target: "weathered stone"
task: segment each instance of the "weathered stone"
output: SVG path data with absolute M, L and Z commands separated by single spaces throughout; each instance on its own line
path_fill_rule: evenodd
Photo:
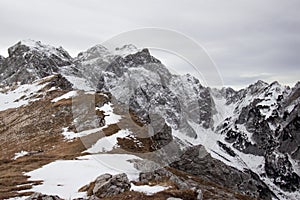
M 94 185 L 93 190 L 92 188 L 93 194 L 94 196 L 100 198 L 109 197 L 114 195 L 119 194 L 126 191 L 129 191 L 131 186 L 128 178 L 126 174 L 125 173 L 121 174 L 118 174 L 113 176 L 110 174 L 104 174 L 98 177 L 97 178 L 94 183 L 89 185 Z
M 59 196 L 55 195 L 47 195 L 40 193 L 35 193 L 30 196 L 31 197 L 26 198 L 26 200 L 62 200 Z

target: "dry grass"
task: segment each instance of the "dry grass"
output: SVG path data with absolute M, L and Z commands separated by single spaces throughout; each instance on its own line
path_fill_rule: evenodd
M 21 107 L 17 109 L 11 109 L 0 112 L 0 195 L 0 199 L 25 195 L 29 195 L 31 193 L 22 193 L 21 190 L 30 189 L 35 184 L 40 184 L 40 181 L 28 181 L 26 176 L 22 172 L 28 172 L 38 168 L 44 165 L 59 159 L 73 159 L 84 154 L 80 153 L 87 149 L 80 139 L 76 139 L 71 142 L 66 142 L 61 133 L 63 127 L 71 127 L 73 119 L 71 108 L 72 104 L 72 99 L 64 100 L 54 103 L 50 103 L 52 99 L 65 93 L 67 91 L 53 91 L 41 100 L 31 103 L 27 106 Z M 11 160 L 15 153 L 22 151 L 32 152 L 30 155 L 19 158 L 16 160 Z M 106 128 L 107 134 L 113 134 L 116 130 L 116 126 Z M 107 101 L 106 97 L 96 97 L 98 103 L 102 103 L 99 101 Z M 99 118 L 104 116 L 99 113 Z
M 8 160 L 8 159 L 0 161 L 0 199 L 11 197 L 24 195 L 24 193 L 17 193 L 24 189 L 31 189 L 32 185 L 41 183 L 41 181 L 27 181 L 28 176 L 24 176 L 23 172 L 31 171 L 56 160 L 61 159 L 73 159 L 83 154 L 80 153 L 86 148 L 82 144 L 80 140 L 74 140 L 76 141 L 66 143 L 61 140 L 63 142 L 55 143 L 56 147 L 52 149 L 47 150 L 39 154 L 29 156 L 25 156 L 20 158 L 16 160 Z M 24 185 L 18 188 L 17 185 Z

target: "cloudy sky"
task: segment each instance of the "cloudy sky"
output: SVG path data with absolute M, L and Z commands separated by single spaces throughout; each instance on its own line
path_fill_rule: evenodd
M 20 40 L 29 38 L 42 41 L 44 43 L 56 46 L 63 46 L 72 56 L 76 56 L 78 52 L 82 51 L 92 46 L 103 42 L 118 34 L 135 29 L 147 27 L 154 27 L 170 29 L 184 34 L 193 39 L 204 47 L 217 66 L 225 84 L 239 88 L 260 79 L 270 82 L 277 80 L 281 83 L 292 85 L 300 78 L 300 1 L 296 0 L 283 1 L 279 0 L 250 0 L 246 1 L 234 0 L 204 0 L 200 1 L 178 0 L 153 0 L 149 1 L 139 0 L 106 0 L 100 1 L 94 0 L 0 0 L 0 54 L 7 56 L 7 48 Z M 168 65 L 180 65 L 178 61 L 172 60 L 172 56 L 166 56 L 161 60 Z M 179 68 L 184 69 L 183 65 Z

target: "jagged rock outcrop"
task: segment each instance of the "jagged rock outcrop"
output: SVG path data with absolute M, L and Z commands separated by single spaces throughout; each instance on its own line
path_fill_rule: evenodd
M 180 125 L 180 121 L 181 121 L 179 113 L 181 113 L 180 103 L 178 99 L 175 94 L 170 91 L 170 89 L 161 85 L 149 84 L 145 84 L 136 89 L 131 97 L 129 101 L 129 109 L 137 115 L 142 123 L 150 124 L 152 120 L 156 120 L 150 118 L 154 115 L 161 115 L 161 117 L 165 117 L 166 122 L 170 124 L 177 129 Z
M 165 66 L 152 56 L 150 55 L 149 50 L 145 49 L 140 52 L 130 55 L 124 56 L 126 57 L 117 56 L 99 73 L 98 77 L 99 77 L 97 85 L 98 90 L 111 92 L 118 100 L 122 102 L 127 103 L 134 92 L 141 84 L 160 84 L 166 86 L 172 76 Z
M 189 74 L 185 75 L 179 76 L 173 76 L 170 81 L 170 85 L 168 86 L 177 98 L 180 104 L 182 114 L 182 118 L 186 118 L 190 121 L 200 125 L 206 129 L 213 127 L 213 116 L 216 111 L 210 88 L 202 86 L 199 80 Z
M 69 65 L 72 63 L 72 59 L 70 55 L 61 47 L 57 48 L 51 46 L 45 45 L 40 42 L 29 40 L 21 41 L 16 44 L 8 49 L 9 56 L 3 60 L 0 66 L 0 74 L 2 74 L 0 78 L 0 82 L 11 85 L 16 82 L 26 83 L 30 83 L 35 80 L 57 73 L 58 73 L 60 67 Z
M 56 74 L 52 76 L 49 76 L 51 77 L 45 79 L 41 81 L 41 85 L 43 82 L 47 82 L 47 89 L 51 89 L 51 87 L 54 91 L 54 89 L 58 89 L 67 91 L 71 91 L 73 88 L 72 89 L 73 84 L 70 83 L 65 77 L 60 74 Z
M 88 195 L 90 196 L 94 196 L 100 198 L 109 197 L 122 193 L 126 191 L 129 191 L 131 186 L 128 178 L 126 174 L 122 172 L 122 174 L 113 175 L 109 174 L 104 174 L 97 177 L 95 181 L 87 186 L 86 185 L 86 190 L 90 191 L 92 192 Z
M 203 87 L 198 80 L 190 75 L 182 76 L 178 76 L 170 74 L 166 67 L 157 60 L 151 56 L 148 50 L 145 49 L 140 52 L 124 57 L 116 57 L 99 76 L 98 90 L 111 92 L 114 97 L 119 101 L 123 103 L 128 103 L 130 111 L 137 115 L 142 123 L 150 123 L 151 114 L 157 114 L 164 118 L 165 120 L 172 128 L 181 130 L 181 132 L 194 138 L 198 136 L 188 122 L 189 121 L 196 123 L 207 129 L 212 127 L 213 123 L 213 114 L 215 113 L 214 104 L 209 88 Z
M 96 88 L 96 87 L 99 82 L 100 76 L 105 70 L 106 72 L 109 65 L 114 65 L 111 63 L 117 63 L 118 60 L 120 60 L 130 54 L 133 54 L 139 51 L 137 49 L 134 45 L 125 45 L 121 48 L 117 48 L 113 51 L 108 50 L 107 48 L 101 45 L 96 45 L 83 52 L 80 52 L 76 58 L 74 58 L 75 68 L 76 69 L 84 76 L 92 87 Z
M 198 189 L 200 190 L 199 184 L 196 182 L 192 180 L 188 181 L 181 179 L 180 178 L 169 171 L 163 168 L 147 172 L 143 172 L 139 174 L 139 182 L 146 185 L 155 182 L 159 182 L 170 181 L 174 183 L 178 189 L 183 190 L 184 190 L 192 188 Z
M 282 119 L 284 123 L 279 127 L 282 128 L 277 131 L 277 132 L 279 136 L 279 145 L 280 143 L 279 151 L 283 153 L 289 153 L 293 159 L 300 160 L 300 153 L 299 148 L 300 148 L 299 144 L 300 140 L 300 82 L 298 82 L 292 89 L 291 93 L 290 93 L 284 101 L 283 106 L 282 105 L 283 109 Z
M 205 151 L 204 147 L 200 145 L 192 147 L 188 150 L 182 155 L 180 160 L 171 164 L 170 166 L 183 171 L 200 177 L 213 182 L 217 183 L 221 185 L 243 193 L 259 199 L 272 199 L 273 194 L 270 190 L 255 174 L 250 171 L 245 170 L 244 172 L 235 169 L 226 165 L 218 160 L 214 159 L 208 154 L 204 153 Z
M 300 183 L 300 177 L 295 173 L 291 163 L 289 160 L 287 155 L 285 155 L 272 151 L 274 152 L 270 152 L 264 157 L 266 157 L 265 166 L 266 174 L 272 179 L 275 184 L 280 186 L 283 190 L 291 192 L 294 192 L 299 189 Z
M 227 99 L 227 104 L 235 107 L 234 114 L 228 118 L 219 126 L 220 133 L 225 135 L 225 140 L 235 148 L 242 152 L 249 154 L 257 155 L 265 157 L 265 171 L 275 184 L 282 189 L 290 191 L 299 191 L 299 186 L 297 182 L 299 177 L 293 170 L 289 160 L 294 159 L 299 160 L 299 130 L 300 132 L 299 107 L 300 97 L 299 83 L 292 88 L 281 86 L 277 81 L 270 84 L 260 81 L 240 91 L 236 92 L 234 96 L 221 94 Z M 291 156 L 278 156 L 281 154 L 277 152 L 276 156 L 269 153 L 279 151 L 283 154 Z M 282 171 L 286 171 L 287 174 L 281 175 Z M 289 187 L 286 185 L 294 185 Z
M 284 153 L 286 152 L 290 154 L 294 159 L 300 160 L 299 141 L 300 143 L 300 119 L 299 115 L 294 116 L 296 117 L 290 119 L 290 120 L 287 124 L 282 130 L 281 134 L 280 135 L 280 142 L 279 140 L 280 145 L 279 150 Z M 299 104 L 297 110 L 300 110 Z

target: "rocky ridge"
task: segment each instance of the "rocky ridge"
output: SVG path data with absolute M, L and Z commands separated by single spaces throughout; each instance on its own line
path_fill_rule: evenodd
M 159 60 L 153 57 L 148 49 L 139 50 L 130 44 L 112 52 L 99 44 L 73 58 L 63 48 L 57 48 L 30 40 L 20 42 L 10 48 L 8 58 L 0 57 L 0 81 L 3 88 L 31 83 L 54 74 L 58 78 L 53 80 L 49 86 L 49 90 L 53 87 L 68 91 L 75 89 L 95 90 L 111 94 L 121 106 L 125 106 L 134 117 L 133 121 L 142 126 L 155 127 L 152 138 L 158 141 L 153 151 L 161 149 L 170 142 L 175 141 L 180 146 L 183 153 L 180 161 L 172 163 L 171 166 L 177 169 L 216 183 L 235 191 L 257 198 L 263 199 L 280 198 L 298 198 L 300 194 L 299 186 L 300 180 L 298 172 L 299 154 L 299 116 L 300 86 L 299 82 L 292 88 L 283 86 L 276 82 L 270 84 L 259 81 L 240 91 L 236 91 L 230 88 L 214 89 L 201 85 L 198 79 L 190 75 L 173 75 L 168 70 Z M 206 156 L 202 157 L 197 154 L 204 146 L 206 150 Z M 141 145 L 147 145 L 144 139 L 140 139 Z M 160 137 L 155 137 L 156 133 L 160 133 Z M 137 136 L 132 138 L 139 140 Z

